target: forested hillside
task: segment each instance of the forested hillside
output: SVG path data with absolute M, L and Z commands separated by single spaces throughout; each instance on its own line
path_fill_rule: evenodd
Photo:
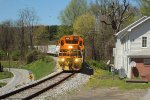
M 37 23 L 39 19 L 36 11 L 30 8 L 25 8 L 18 11 L 18 20 L 5 20 L 0 22 L 0 59 L 5 59 L 9 51 L 10 56 L 16 56 L 23 59 L 29 51 L 34 50 L 34 45 L 43 45 L 56 44 L 59 38 L 64 35 L 81 35 L 85 39 L 86 55 L 86 59 L 103 60 L 111 60 L 113 59 L 112 55 L 115 41 L 115 36 L 113 35 L 134 21 L 144 16 L 150 16 L 150 0 L 71 0 L 69 4 L 65 9 L 60 12 L 59 19 L 61 21 L 61 25 L 42 25 Z

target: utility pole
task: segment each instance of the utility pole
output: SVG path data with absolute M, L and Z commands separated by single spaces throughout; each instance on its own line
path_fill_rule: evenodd
M 95 36 L 94 32 L 96 31 L 91 31 L 92 35 L 92 59 L 96 60 L 96 59 L 95 55 L 96 57 L 95 52 L 95 44 L 94 46 L 95 39 L 94 34 Z
M 10 71 L 10 56 L 8 51 L 7 53 L 9 64 L 9 73 Z M 11 74 L 10 75 L 11 77 Z

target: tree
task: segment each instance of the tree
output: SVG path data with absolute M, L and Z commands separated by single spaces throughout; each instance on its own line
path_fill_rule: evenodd
M 18 36 L 20 37 L 18 38 L 20 43 L 19 42 L 19 46 L 22 57 L 24 57 L 25 53 L 25 51 L 29 48 L 27 48 L 30 44 L 31 50 L 33 47 L 33 42 L 32 37 L 34 36 L 32 36 L 34 25 L 36 25 L 37 19 L 38 19 L 34 10 L 33 9 L 25 8 L 26 9 L 21 9 L 19 12 L 19 18 L 17 22 L 17 24 L 19 28 L 18 27 L 19 32 Z
M 95 47 L 94 42 L 95 42 L 94 37 L 95 23 L 95 16 L 94 16 L 89 13 L 86 13 L 82 15 L 77 18 L 76 19 L 74 22 L 73 27 L 75 34 L 77 34 L 83 36 L 85 39 L 85 44 L 87 47 L 85 51 L 86 51 L 86 56 L 85 54 L 86 58 L 88 57 L 91 57 L 91 55 L 94 60 L 95 58 L 95 53 L 94 55 L 95 51 Z M 88 49 L 91 49 L 92 53 L 88 51 L 90 50 Z
M 72 26 L 76 18 L 82 14 L 86 13 L 88 8 L 86 0 L 71 0 L 71 1 L 67 7 L 65 8 L 66 9 L 61 12 L 59 17 L 62 23 L 62 24 L 70 26 Z
M 142 15 L 150 16 L 150 0 L 140 0 L 140 8 Z
M 22 11 L 20 11 L 19 14 L 19 21 L 18 19 L 17 24 L 19 28 L 18 27 L 19 31 L 18 29 L 19 33 L 18 35 L 19 39 L 18 37 L 19 41 L 19 46 L 20 52 L 22 56 L 22 59 L 25 55 L 25 47 L 26 49 L 25 44 L 25 31 L 26 21 L 26 17 L 24 12 Z
M 64 35 L 69 35 L 73 34 L 73 30 L 71 26 L 64 25 L 61 25 L 58 27 L 58 31 L 56 39 L 57 37 L 58 39 Z
M 3 50 L 8 52 L 9 51 L 13 48 L 14 40 L 15 39 L 14 36 L 13 22 L 9 20 L 7 20 L 3 22 L 0 26 L 0 49 L 4 49 Z
M 90 10 L 93 15 L 95 15 L 96 21 L 96 25 L 95 29 L 96 31 L 95 42 L 95 46 L 96 58 L 101 59 L 105 59 L 103 60 L 110 59 L 111 61 L 112 55 L 112 51 L 114 47 L 115 39 L 114 34 L 116 33 L 125 26 L 130 24 L 128 22 L 131 22 L 131 20 L 129 21 L 127 20 L 130 19 L 132 19 L 134 15 L 134 11 L 136 12 L 133 6 L 126 0 L 95 0 L 95 2 L 91 2 L 90 5 Z
M 95 17 L 89 13 L 86 13 L 82 15 L 75 19 L 77 20 L 74 21 L 73 28 L 74 30 L 77 34 L 82 35 L 86 35 L 90 32 L 94 30 L 95 26 Z
M 39 45 L 47 44 L 49 40 L 49 36 L 48 31 L 45 26 L 38 26 L 38 28 L 33 32 L 33 36 L 34 44 Z
M 34 30 L 34 26 L 36 25 L 38 20 L 38 16 L 37 16 L 35 11 L 34 10 L 29 8 L 24 8 L 26 9 L 22 9 L 20 12 L 20 14 L 21 12 L 24 17 L 25 17 L 24 22 L 25 20 L 25 25 L 27 28 L 29 36 L 29 39 L 30 43 L 29 43 L 32 50 L 33 48 L 33 39 L 31 38 L 33 38 L 32 34 Z
M 108 2 L 108 4 L 106 8 L 105 6 L 106 10 L 107 13 L 101 15 L 103 15 L 103 19 L 102 17 L 101 22 L 105 23 L 107 25 L 111 25 L 111 26 L 114 31 L 114 33 L 115 33 L 119 32 L 121 25 L 121 24 L 133 14 L 133 9 L 130 9 L 130 5 L 128 1 L 127 0 L 123 0 L 123 4 L 120 3 L 119 0 L 113 0 L 115 1 Z
M 47 31 L 48 29 L 49 36 L 49 40 L 52 41 L 54 40 L 58 31 L 58 26 L 57 25 L 53 25 L 51 26 L 46 26 Z

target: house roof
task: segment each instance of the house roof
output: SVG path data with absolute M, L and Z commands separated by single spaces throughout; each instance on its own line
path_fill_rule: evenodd
M 144 22 L 148 20 L 149 18 L 150 20 L 150 17 L 145 16 L 141 18 L 128 26 L 123 29 L 114 35 L 116 36 L 121 35 L 125 36 L 127 33 L 131 31 L 136 27 L 140 25 Z

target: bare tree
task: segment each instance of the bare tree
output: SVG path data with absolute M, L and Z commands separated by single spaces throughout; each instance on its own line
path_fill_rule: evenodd
M 0 49 L 2 49 L 6 51 L 10 50 L 12 47 L 13 49 L 12 45 L 13 47 L 14 39 L 14 33 L 13 35 L 14 31 L 13 29 L 12 26 L 13 28 L 13 23 L 9 20 L 2 22 L 2 24 L 0 26 Z
M 128 22 L 127 19 L 132 18 L 134 14 L 134 7 L 126 0 L 95 0 L 95 2 L 91 2 L 90 7 L 91 11 L 95 16 L 96 20 L 95 35 L 95 40 L 96 50 L 95 50 L 97 55 L 96 55 L 98 59 L 102 59 L 106 60 L 107 59 L 111 59 L 112 57 L 112 51 L 114 46 L 115 40 L 114 34 L 116 33 L 123 27 L 124 23 L 124 22 Z
M 100 21 L 106 24 L 107 25 L 111 25 L 113 30 L 114 30 L 114 34 L 115 33 L 119 32 L 121 25 L 124 21 L 130 17 L 133 13 L 132 11 L 134 10 L 130 9 L 130 5 L 128 1 L 127 0 L 123 0 L 123 4 L 120 3 L 119 0 L 115 0 L 115 1 L 108 3 L 108 9 L 106 10 L 107 14 L 103 14 L 103 16 L 104 18 Z M 107 8 L 106 6 L 105 8 Z M 109 19 L 106 19 L 107 18 Z
M 19 42 L 20 45 L 19 46 L 21 55 L 23 56 L 21 57 L 24 57 L 25 51 L 25 29 L 26 21 L 26 17 L 23 11 L 20 11 L 19 14 L 19 19 L 17 23 L 19 28 L 18 27 L 19 31 L 19 35 L 18 33 L 19 39 L 20 44 Z
M 20 47 L 19 45 L 21 53 L 24 57 L 25 50 L 27 46 L 31 45 L 30 46 L 32 50 L 33 48 L 33 34 L 32 36 L 34 28 L 34 27 L 37 23 L 38 17 L 36 15 L 35 11 L 33 9 L 25 8 L 26 9 L 21 9 L 19 13 L 19 17 L 18 24 L 20 32 L 19 36 L 20 38 Z M 27 43 L 29 40 L 29 45 Z
M 33 48 L 33 36 L 34 26 L 37 24 L 38 18 L 35 11 L 32 9 L 27 8 L 23 10 L 25 11 L 24 12 L 27 19 L 26 20 L 27 27 L 29 30 L 29 36 L 30 46 L 32 50 Z

